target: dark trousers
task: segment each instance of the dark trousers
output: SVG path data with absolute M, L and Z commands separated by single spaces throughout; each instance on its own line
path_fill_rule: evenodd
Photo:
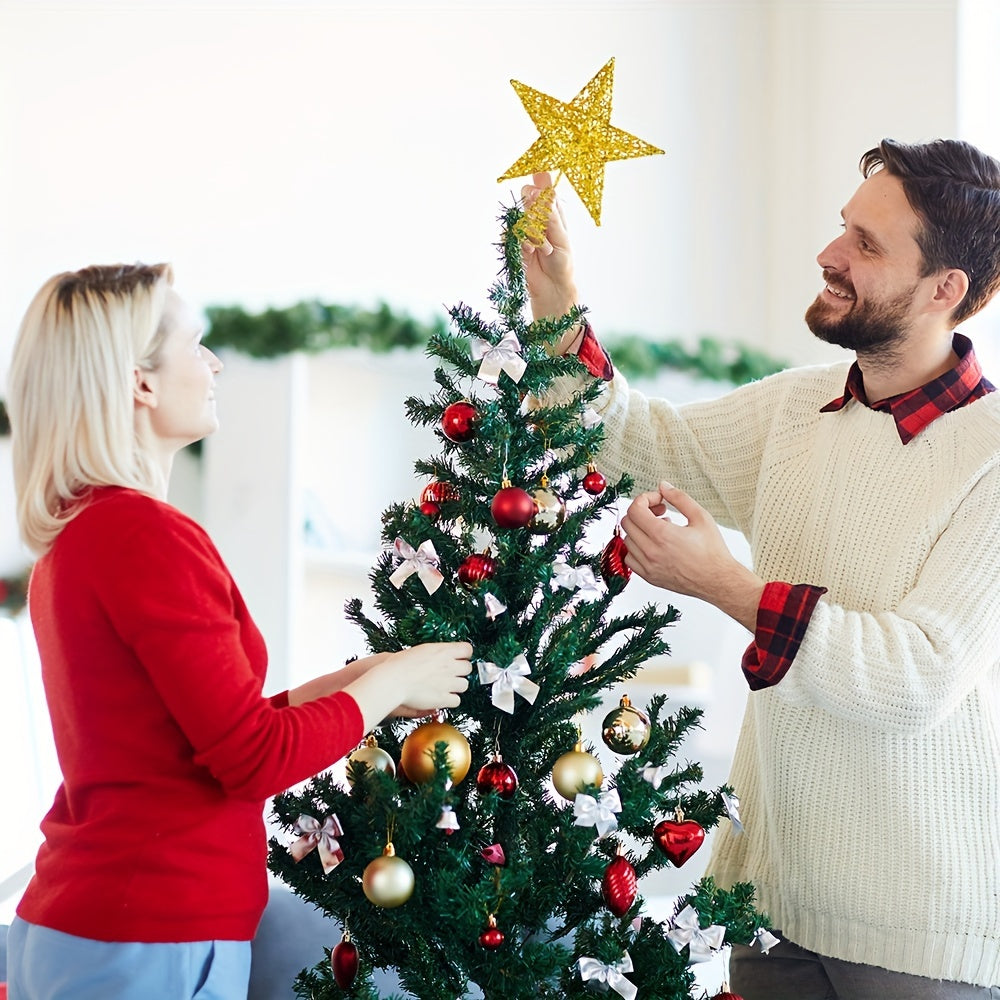
M 982 987 L 963 983 L 943 981 L 889 971 L 881 968 L 829 958 L 802 948 L 784 938 L 779 931 L 780 943 L 763 956 L 758 950 L 742 946 L 734 946 L 730 962 L 730 979 L 732 991 L 746 1000 L 1000 1000 L 1000 987 Z

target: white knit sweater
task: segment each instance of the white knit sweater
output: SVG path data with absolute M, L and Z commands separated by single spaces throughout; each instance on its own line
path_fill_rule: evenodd
M 916 975 L 986 985 L 1000 984 L 1000 391 L 940 417 L 904 447 L 891 417 L 852 401 L 840 412 L 820 413 L 822 406 L 843 393 L 848 365 L 787 370 L 718 399 L 675 407 L 631 391 L 617 372 L 600 405 L 608 438 L 598 460 L 608 478 L 630 472 L 640 492 L 665 479 L 684 489 L 724 524 L 742 531 L 751 545 L 754 570 L 764 579 L 826 586 L 790 669 L 778 685 L 750 694 L 730 780 L 741 798 L 742 836 L 725 823 L 718 833 L 709 869 L 725 887 L 740 879 L 756 883 L 760 904 L 793 942 L 826 955 Z M 736 663 L 729 683 L 744 683 Z

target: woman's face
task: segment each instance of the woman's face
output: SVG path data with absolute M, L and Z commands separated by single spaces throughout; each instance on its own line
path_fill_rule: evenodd
M 170 288 L 163 317 L 166 333 L 159 352 L 159 363 L 155 370 L 141 372 L 142 381 L 150 391 L 148 420 L 150 431 L 163 443 L 181 448 L 214 432 L 218 427 L 214 392 L 215 377 L 223 367 L 221 361 L 201 343 L 203 328 L 198 315 Z

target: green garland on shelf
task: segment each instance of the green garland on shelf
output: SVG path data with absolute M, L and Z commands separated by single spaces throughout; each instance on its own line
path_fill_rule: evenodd
M 339 347 L 365 347 L 379 353 L 398 348 L 423 348 L 431 337 L 447 331 L 444 318 L 426 324 L 393 311 L 384 303 L 373 311 L 347 306 L 327 305 L 311 299 L 284 309 L 269 309 L 254 315 L 237 306 L 211 307 L 205 310 L 211 326 L 203 342 L 212 349 L 231 348 L 257 358 L 277 357 L 296 351 L 313 353 Z M 602 335 L 601 339 L 612 355 L 617 368 L 628 378 L 651 377 L 665 367 L 686 372 L 695 377 L 739 385 L 784 369 L 788 364 L 742 344 L 727 344 L 703 335 L 693 350 L 678 338 L 656 343 L 636 335 Z

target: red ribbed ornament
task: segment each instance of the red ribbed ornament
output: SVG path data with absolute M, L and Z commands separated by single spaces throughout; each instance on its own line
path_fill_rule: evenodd
M 604 874 L 602 882 L 602 895 L 608 908 L 615 916 L 620 917 L 628 912 L 635 900 L 637 892 L 637 877 L 634 868 L 624 855 L 619 854 L 609 864 Z
M 496 571 L 496 561 L 488 551 L 471 554 L 460 564 L 457 571 L 458 579 L 467 586 L 472 587 L 492 578 Z
M 351 941 L 349 936 L 345 935 L 341 942 L 336 945 L 331 954 L 331 965 L 335 981 L 341 988 L 346 989 L 352 985 L 357 973 L 359 965 L 359 954 L 356 945 Z
M 421 503 L 430 502 L 438 504 L 443 502 L 456 501 L 459 499 L 459 492 L 455 484 L 434 480 L 427 484 L 423 489 L 420 497 Z
M 613 536 L 601 554 L 601 571 L 606 582 L 610 583 L 614 580 L 620 580 L 624 586 L 632 575 L 632 570 L 626 565 L 624 560 L 628 553 L 628 548 L 617 526 Z

